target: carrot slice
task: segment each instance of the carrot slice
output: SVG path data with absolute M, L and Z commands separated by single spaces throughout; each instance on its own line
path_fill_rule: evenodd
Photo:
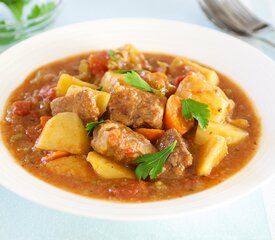
M 51 119 L 51 116 L 41 116 L 40 119 L 40 124 L 43 128 L 44 127 L 49 119 Z
M 181 111 L 181 98 L 175 95 L 171 95 L 167 101 L 164 118 L 164 123 L 165 129 L 168 129 L 175 128 L 179 133 L 184 134 L 190 130 L 193 126 L 194 124 L 194 120 L 187 120 L 182 116 Z
M 138 129 L 135 129 L 135 131 L 141 134 L 146 138 L 151 141 L 157 140 L 159 138 L 163 135 L 164 131 L 165 130 L 155 129 L 140 128 L 136 128 Z
M 58 159 L 59 158 L 65 157 L 70 155 L 71 154 L 65 151 L 53 151 L 49 153 L 45 156 L 41 158 L 41 159 L 42 162 L 46 162 Z

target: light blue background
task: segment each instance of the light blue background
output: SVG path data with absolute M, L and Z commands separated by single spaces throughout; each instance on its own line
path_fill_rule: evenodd
M 0 188 L 1 203 L 0 210 L 0 240 L 53 240 L 57 239 L 68 240 L 108 240 L 166 240 L 211 240 L 267 240 L 271 239 L 266 220 L 261 194 L 260 192 L 255 193 L 225 207 L 207 212 L 186 217 L 182 217 L 165 220 L 138 222 L 129 222 L 111 221 L 90 219 L 85 217 L 75 216 L 44 208 L 18 197 L 9 191 Z
M 133 240 L 139 239 L 148 240 L 160 239 L 215 240 L 271 240 L 262 197 L 260 190 L 240 200 L 218 209 L 186 217 L 182 217 L 165 220 L 138 222 L 129 222 L 111 221 L 91 219 L 85 217 L 75 216 L 42 207 L 19 197 L 0 186 L 0 240 L 52 240 L 56 239 L 71 240 L 79 239 L 81 240 L 100 239 L 122 240 L 126 239 Z M 55 27 L 77 22 L 95 19 L 115 17 L 142 17 L 159 18 L 180 20 L 214 28 L 212 24 L 204 16 L 195 0 L 172 0 L 168 1 L 160 0 L 140 0 L 136 1 L 118 0 L 65 0 L 61 15 L 53 26 Z M 260 10 L 264 14 L 265 10 Z

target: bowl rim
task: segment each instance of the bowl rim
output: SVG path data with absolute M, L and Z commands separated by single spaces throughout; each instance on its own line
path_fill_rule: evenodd
M 97 213 L 94 214 L 90 212 L 80 211 L 77 209 L 71 209 L 64 205 L 55 205 L 46 201 L 42 201 L 29 195 L 23 191 L 19 191 L 14 186 L 10 184 L 0 175 L 0 184 L 21 196 L 25 198 L 47 207 L 75 214 L 99 218 L 99 219 L 132 220 L 137 220 L 166 218 L 192 214 L 223 206 L 240 198 L 256 190 L 268 181 L 274 177 L 274 173 L 263 180 L 263 181 L 241 193 L 239 192 L 237 195 L 230 198 L 211 205 L 202 207 L 185 212 L 176 212 L 163 214 L 163 213 L 152 216 L 147 215 L 111 214 L 98 215 Z M 219 31 L 196 25 L 179 21 L 148 18 L 110 18 L 106 19 L 96 20 L 73 24 L 57 28 L 44 32 L 25 40 L 5 51 L 0 56 L 0 61 L 1 63 L 1 58 L 10 52 L 14 52 L 19 47 L 45 37 L 50 34 L 52 34 L 72 28 L 77 28 L 84 25 L 89 25 L 105 23 L 112 24 L 114 21 L 119 22 L 139 22 L 139 24 L 147 22 L 152 22 L 160 24 L 164 23 L 171 24 L 176 24 L 184 27 L 195 28 L 199 31 L 206 31 L 210 33 L 222 36 L 233 41 L 239 45 L 244 47 L 253 52 L 275 68 L 275 64 L 272 60 L 259 50 L 238 39 Z M 161 202 L 137 203 L 120 203 L 108 202 L 108 205 L 113 206 L 117 206 L 121 205 L 134 207 L 139 206 L 149 207 L 157 204 L 155 203 L 163 203 L 164 201 L 160 201 Z M 219 186 L 230 179 L 241 173 L 248 166 L 246 166 L 237 173 L 218 185 Z M 75 194 L 59 189 L 59 190 L 69 197 L 75 195 Z M 197 193 L 186 196 L 184 198 L 189 198 L 202 192 Z M 100 200 L 92 200 L 88 199 L 92 202 L 107 202 Z M 43 182 L 45 185 L 45 182 L 37 178 L 35 182 Z M 47 183 L 49 188 L 57 188 Z M 165 201 L 173 203 L 173 199 Z M 83 198 L 82 196 L 77 195 L 78 197 Z M 214 189 L 215 186 L 209 189 Z M 208 189 L 203 192 L 209 191 Z M 0 145 L 2 144 L 0 140 Z

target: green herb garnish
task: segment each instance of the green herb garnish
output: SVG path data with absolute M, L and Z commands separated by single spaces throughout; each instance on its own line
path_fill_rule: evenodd
M 131 69 L 118 69 L 116 70 L 115 71 L 115 72 L 120 73 L 127 73 L 132 71 L 136 72 L 140 72 L 144 70 L 140 69 L 135 69 L 137 70 Z
M 32 8 L 31 12 L 27 17 L 27 19 L 34 19 L 41 16 L 46 14 L 52 11 L 56 6 L 57 5 L 53 2 L 47 2 L 49 3 L 45 3 L 40 5 L 36 5 Z
M 135 163 L 139 164 L 135 170 L 136 177 L 140 180 L 141 179 L 145 180 L 149 175 L 151 179 L 155 179 L 162 171 L 164 165 L 166 161 L 175 148 L 177 141 L 175 140 L 172 144 L 163 149 L 159 152 L 150 154 L 146 154 L 138 157 L 138 158 L 134 160 L 134 164 Z
M 105 123 L 105 121 L 103 120 L 99 120 L 101 121 L 94 122 L 90 122 L 86 124 L 86 128 L 84 129 L 88 132 L 88 136 L 89 135 L 93 132 L 94 128 L 98 126 L 100 124 Z
M 159 94 L 163 92 L 159 90 L 151 87 L 147 82 L 142 79 L 136 71 L 132 70 L 129 72 L 127 72 L 123 74 L 123 80 L 129 85 L 138 89 L 145 91 Z
M 210 115 L 210 111 L 208 105 L 191 99 L 185 99 L 187 100 L 182 100 L 182 115 L 188 120 L 189 120 L 193 117 L 194 118 L 198 121 L 199 126 L 202 128 L 207 128 L 209 120 Z
M 110 50 L 109 49 L 108 54 L 111 59 L 111 60 L 116 61 L 119 59 L 115 54 L 117 52 L 114 50 Z

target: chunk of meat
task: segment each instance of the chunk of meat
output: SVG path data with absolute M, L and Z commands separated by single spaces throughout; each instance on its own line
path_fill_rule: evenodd
M 156 89 L 160 90 L 169 96 L 175 92 L 176 91 L 176 87 L 170 83 L 166 74 L 159 72 L 154 72 L 154 73 L 147 71 L 142 71 L 141 73 L 140 71 L 140 76 L 152 87 Z
M 95 151 L 101 154 L 114 160 L 126 163 L 130 163 L 137 157 L 144 154 L 151 153 L 156 151 L 155 147 L 142 135 L 135 132 L 122 124 L 109 121 L 108 122 L 101 124 L 97 126 L 93 133 L 93 138 L 91 142 L 91 145 Z
M 162 178 L 179 178 L 184 176 L 184 172 L 185 168 L 191 165 L 192 163 L 193 158 L 191 154 L 188 150 L 188 149 L 187 145 L 182 137 L 178 131 L 174 129 L 169 129 L 163 134 L 161 138 L 157 141 L 156 146 L 159 151 L 166 147 L 170 145 L 176 140 L 177 142 L 176 146 L 174 150 L 170 155 L 165 164 L 163 168 L 163 171 L 160 176 Z
M 142 91 L 138 89 L 126 86 L 119 86 L 116 90 L 112 95 L 109 103 L 110 119 L 115 121 L 120 122 L 127 126 L 132 126 L 133 128 L 144 127 L 162 129 L 163 123 L 163 117 L 165 105 L 167 100 L 165 97 L 159 96 L 153 94 L 148 92 Z
M 73 95 L 72 95 L 56 98 L 51 103 L 52 116 L 62 112 L 74 112 L 78 114 L 81 119 L 85 122 L 97 121 L 100 114 L 100 112 L 96 102 L 96 97 L 97 97 L 92 91 L 84 90 Z
M 133 45 L 129 44 L 126 45 L 120 48 L 114 53 L 115 59 L 113 58 L 109 58 L 108 63 L 108 69 L 110 70 L 125 69 L 144 69 L 151 70 L 152 67 L 150 65 L 142 53 L 139 52 Z

